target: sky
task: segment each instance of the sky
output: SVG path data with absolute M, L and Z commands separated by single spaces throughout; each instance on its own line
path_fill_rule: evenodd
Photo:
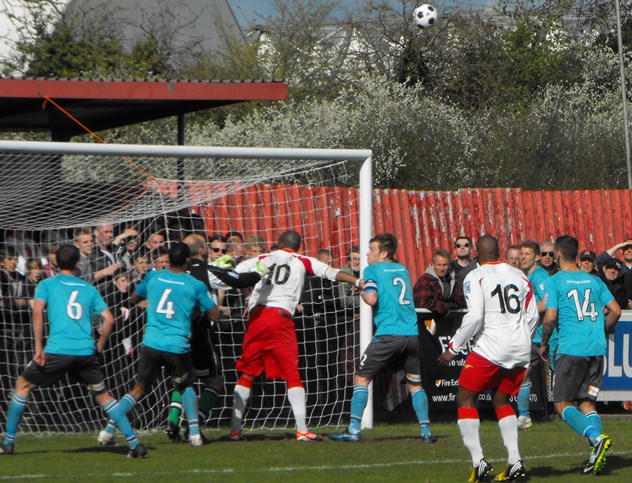
M 273 2 L 269 0 L 228 0 L 229 3 L 239 23 L 244 27 L 254 24 L 260 23 L 261 17 L 265 17 L 274 14 Z M 0 36 L 6 35 L 11 37 L 15 36 L 14 30 L 6 15 L 6 11 L 11 8 L 14 13 L 20 14 L 21 10 L 21 5 L 24 0 L 0 0 Z M 461 1 L 449 0 L 421 0 L 417 3 L 429 3 L 433 4 L 439 8 L 443 5 L 461 5 L 466 8 L 471 5 L 483 6 L 496 4 L 496 0 L 465 0 Z M 4 39 L 0 39 L 0 58 L 6 56 L 11 48 L 11 44 Z M 362 8 L 357 6 L 363 3 L 359 0 L 341 0 L 344 5 L 348 8 Z M 399 0 L 391 0 L 394 5 L 401 4 Z

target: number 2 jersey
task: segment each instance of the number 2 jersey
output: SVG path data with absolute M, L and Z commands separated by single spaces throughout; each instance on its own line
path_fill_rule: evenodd
M 271 271 L 265 276 L 255 286 L 248 302 L 248 309 L 251 310 L 258 305 L 283 309 L 293 315 L 299 302 L 306 276 L 316 276 L 334 281 L 339 270 L 332 267 L 314 258 L 301 255 L 289 250 L 282 249 L 243 261 L 235 269 L 237 273 L 251 272 L 259 261 Z
M 216 305 L 213 301 L 204 283 L 197 280 L 187 273 L 174 273 L 169 270 L 161 270 L 148 272 L 136 289 L 136 293 L 139 297 L 146 298 L 148 302 L 146 313 L 147 321 L 142 342 L 145 346 L 161 351 L 179 354 L 187 352 L 190 348 L 191 326 L 191 318 L 193 310 L 197 307 L 203 313 Z
M 464 281 L 464 293 L 467 304 L 467 312 L 463 318 L 461 326 L 448 344 L 453 351 L 458 352 L 464 349 L 469 341 L 473 339 L 472 350 L 496 365 L 509 369 L 516 367 L 528 367 L 530 360 L 531 342 L 532 334 L 538 322 L 538 314 L 533 289 L 525 274 L 503 262 L 485 263 L 467 275 Z
M 601 279 L 580 270 L 572 272 L 566 271 L 560 271 L 545 281 L 546 308 L 558 310 L 558 323 L 559 345 L 556 353 L 574 356 L 598 356 L 605 355 L 606 350 L 605 322 L 603 309 L 613 298 L 607 287 Z
M 387 335 L 418 336 L 417 317 L 414 306 L 409 272 L 406 267 L 397 262 L 385 261 L 373 264 L 365 268 L 363 275 L 365 282 L 365 292 L 377 291 L 377 302 L 373 307 L 376 330 L 375 336 Z
M 64 273 L 57 276 L 45 279 L 37 285 L 34 298 L 39 300 L 43 300 L 46 304 L 49 322 L 49 333 L 44 351 L 45 353 L 65 355 L 84 356 L 94 355 L 95 343 L 92 333 L 92 317 L 99 314 L 108 308 L 96 288 L 79 278 Z

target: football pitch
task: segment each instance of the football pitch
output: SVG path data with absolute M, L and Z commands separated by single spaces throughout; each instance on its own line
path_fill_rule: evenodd
M 0 481 L 66 481 L 97 482 L 117 480 L 152 482 L 170 481 L 285 482 L 362 482 L 385 481 L 450 482 L 468 481 L 469 455 L 462 443 L 457 424 L 453 422 L 433 424 L 433 433 L 439 438 L 435 445 L 422 444 L 415 424 L 377 425 L 374 429 L 365 431 L 361 443 L 340 443 L 327 440 L 321 443 L 300 443 L 295 441 L 291 431 L 246 431 L 247 441 L 233 442 L 226 439 L 227 430 L 206 430 L 207 435 L 213 442 L 197 449 L 185 443 L 170 443 L 163 433 L 141 433 L 140 437 L 149 450 L 149 458 L 142 460 L 126 458 L 127 447 L 119 442 L 115 447 L 98 447 L 95 434 L 33 436 L 20 434 L 16 443 L 16 455 L 0 457 Z M 571 482 L 599 479 L 614 482 L 628 482 L 632 480 L 632 418 L 628 416 L 605 416 L 604 429 L 614 440 L 603 474 L 599 476 L 580 474 L 589 452 L 587 443 L 558 419 L 551 422 L 536 423 L 531 430 L 520 433 L 521 452 L 532 481 Z M 494 465 L 494 476 L 504 468 L 506 455 L 495 421 L 482 421 L 481 436 L 486 456 Z M 321 428 L 320 433 L 327 435 L 343 428 Z

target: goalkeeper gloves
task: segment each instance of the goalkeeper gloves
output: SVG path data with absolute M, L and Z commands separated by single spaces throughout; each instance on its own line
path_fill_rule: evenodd
M 261 277 L 262 278 L 267 275 L 270 271 L 270 269 L 261 262 L 258 261 L 255 266 L 254 270 L 252 271 L 259 273 Z
M 232 269 L 236 267 L 235 259 L 232 256 L 228 255 L 223 255 L 213 262 L 212 264 L 216 267 L 221 269 L 228 270 Z

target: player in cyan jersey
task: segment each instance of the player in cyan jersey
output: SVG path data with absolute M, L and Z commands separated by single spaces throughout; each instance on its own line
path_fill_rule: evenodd
M 555 241 L 555 257 L 561 270 L 545 282 L 546 311 L 544 319 L 540 352 L 545 361 L 549 356 L 549 340 L 553 331 L 557 327 L 559 342 L 555 363 L 553 390 L 555 408 L 565 422 L 575 431 L 588 439 L 592 451 L 584 472 L 598 474 L 602 471 L 606 458 L 606 454 L 612 443 L 611 438 L 602 433 L 602 422 L 596 410 L 595 404 L 603 378 L 604 357 L 606 353 L 606 331 L 613 329 L 621 314 L 621 309 L 602 280 L 577 268 L 578 242 L 574 237 L 563 235 Z M 604 307 L 608 313 L 604 318 Z
M 191 342 L 191 350 L 192 360 L 197 379 L 203 384 L 202 393 L 198 400 L 198 411 L 201 425 L 207 420 L 224 386 L 224 380 L 220 355 L 212 341 L 212 321 L 205 320 L 205 314 L 196 309 L 192 313 L 193 320 Z M 238 274 L 229 268 L 235 268 L 234 258 L 228 255 L 221 256 L 211 266 L 207 262 L 208 250 L 206 239 L 198 234 L 190 234 L 182 241 L 189 247 L 191 259 L 188 268 L 188 272 L 191 276 L 205 284 L 215 303 L 217 303 L 217 290 L 226 290 L 232 288 L 245 288 L 253 286 L 258 282 L 265 271 L 259 263 L 253 272 Z M 166 432 L 170 440 L 176 442 L 181 440 L 179 423 L 182 411 L 182 397 L 179 391 L 174 388 L 171 395 L 171 401 Z M 188 439 L 188 426 L 184 435 L 184 439 Z M 204 434 L 200 432 L 201 438 L 205 439 Z
M 421 385 L 421 368 L 420 347 L 417 320 L 412 293 L 412 286 L 408 269 L 394 259 L 397 248 L 397 240 L 391 233 L 381 233 L 370 240 L 367 256 L 369 266 L 363 271 L 364 290 L 361 294 L 363 300 L 373 308 L 376 333 L 361 358 L 359 366 L 354 377 L 354 388 L 351 403 L 351 423 L 344 432 L 330 436 L 331 440 L 356 442 L 360 440 L 362 416 L 368 402 L 368 387 L 376 375 L 387 365 L 392 365 L 395 371 L 404 369 L 413 407 L 419 422 L 422 441 L 433 444 L 436 440 L 430 433 L 427 396 Z
M 470 452 L 473 464 L 468 482 L 479 482 L 492 471 L 492 465 L 484 457 L 479 435 L 480 421 L 476 404 L 477 395 L 488 389 L 497 389 L 492 399 L 502 438 L 508 453 L 508 466 L 496 477 L 496 481 L 512 480 L 526 477 L 526 470 L 520 456 L 518 444 L 518 421 L 509 399 L 517 394 L 530 361 L 531 337 L 538 321 L 538 314 L 532 287 L 523 273 L 510 265 L 499 261 L 499 248 L 497 239 L 490 235 L 484 235 L 476 242 L 480 266 L 468 274 L 464 281 L 464 291 L 468 309 L 459 328 L 451 339 L 448 349 L 439 358 L 439 364 L 448 365 L 459 352 L 465 349 L 469 341 L 473 338 L 473 347 L 466 359 L 460 375 L 457 397 L 458 409 L 458 424 L 465 445 Z
M 59 275 L 44 280 L 37 286 L 34 297 L 33 324 L 35 343 L 35 355 L 18 379 L 9 408 L 4 441 L 0 447 L 0 454 L 15 454 L 14 441 L 21 416 L 26 408 L 29 394 L 35 387 L 52 385 L 67 373 L 86 385 L 106 414 L 114 421 L 124 434 L 130 449 L 129 457 L 142 458 L 147 457 L 147 451 L 138 441 L 125 414 L 124 408 L 112 397 L 105 386 L 101 365 L 103 349 L 114 326 L 114 319 L 95 287 L 73 275 L 80 260 L 80 250 L 73 245 L 61 245 L 56 253 L 60 271 Z M 103 323 L 96 346 L 92 334 L 92 316 L 101 316 Z M 45 348 L 43 344 L 44 314 L 46 309 L 49 323 L 49 334 Z
M 538 264 L 540 251 L 539 245 L 535 241 L 527 240 L 522 243 L 520 247 L 520 267 L 531 283 L 533 288 L 539 314 L 541 319 L 543 319 L 545 309 L 544 300 L 544 281 L 550 277 L 548 272 Z M 522 430 L 529 430 L 532 426 L 532 422 L 529 409 L 529 402 L 531 391 L 531 382 L 529 376 L 534 369 L 540 370 L 541 357 L 539 353 L 542 329 L 541 323 L 537 325 L 532 341 L 531 352 L 531 360 L 524 379 L 517 396 L 518 420 L 518 428 Z
M 191 316 L 194 309 L 198 307 L 213 321 L 219 321 L 220 313 L 205 285 L 185 272 L 190 258 L 188 245 L 178 242 L 171 245 L 169 249 L 170 269 L 149 272 L 137 287 L 131 298 L 133 303 L 140 298 L 148 300 L 147 319 L 137 370 L 136 383 L 132 390 L 120 400 L 127 413 L 131 410 L 140 398 L 149 390 L 161 371 L 161 367 L 165 366 L 167 373 L 171 374 L 171 382 L 182 394 L 182 403 L 188 420 L 189 440 L 192 446 L 201 446 L 203 442 L 199 429 L 197 399 L 193 386 L 195 379 L 195 373 L 192 363 L 190 348 L 191 328 Z M 108 444 L 113 441 L 114 425 L 110 421 L 99 437 L 99 443 Z
M 296 422 L 296 441 L 321 441 L 322 437 L 310 431 L 306 423 L 306 410 L 305 391 L 298 369 L 299 352 L 295 327 L 292 318 L 300 299 L 306 275 L 351 283 L 361 288 L 361 281 L 354 276 L 333 268 L 317 259 L 296 254 L 301 244 L 301 235 L 294 231 L 285 231 L 278 239 L 279 250 L 244 261 L 235 268 L 240 273 L 252 271 L 259 262 L 269 269 L 269 273 L 255 286 L 248 303 L 249 315 L 242 347 L 242 353 L 235 366 L 239 374 L 234 392 L 230 439 L 236 441 L 244 439 L 241 432 L 243 416 L 254 379 L 265 370 L 266 378 L 286 380 L 288 397 Z

